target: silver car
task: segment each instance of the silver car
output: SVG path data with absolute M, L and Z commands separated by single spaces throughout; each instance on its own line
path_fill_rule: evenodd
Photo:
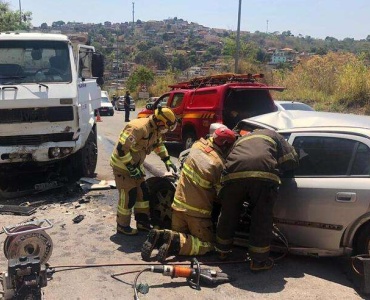
M 289 253 L 322 256 L 336 256 L 352 254 L 370 253 L 370 117 L 357 115 L 308 111 L 280 111 L 242 120 L 236 127 L 241 133 L 260 128 L 267 128 L 275 130 L 281 134 L 295 147 L 300 159 L 300 166 L 291 174 L 282 174 L 282 184 L 280 188 L 279 197 L 274 209 L 275 223 L 289 244 Z M 245 233 L 239 232 L 239 243 Z M 275 248 L 281 247 L 276 243 Z
M 120 96 L 118 100 L 115 103 L 115 110 L 121 111 L 119 110 L 125 110 L 124 106 L 125 96 Z M 134 99 L 130 96 L 129 95 L 130 99 L 130 111 L 135 111 L 136 109 L 136 107 Z

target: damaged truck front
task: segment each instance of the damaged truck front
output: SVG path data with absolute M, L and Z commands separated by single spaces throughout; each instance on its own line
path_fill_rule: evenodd
M 57 185 L 60 181 L 75 180 L 82 176 L 93 176 L 97 160 L 97 128 L 94 116 L 94 110 L 100 107 L 101 84 L 104 71 L 103 57 L 95 52 L 94 47 L 72 43 L 67 36 L 59 34 L 27 33 L 0 33 L 0 197 L 22 190 L 41 189 Z

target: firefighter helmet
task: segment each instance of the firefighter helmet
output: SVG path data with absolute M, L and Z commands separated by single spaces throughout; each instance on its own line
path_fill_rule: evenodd
M 213 134 L 212 136 L 215 144 L 219 146 L 230 146 L 235 142 L 236 138 L 235 133 L 231 130 L 226 127 L 221 127 L 217 129 L 216 129 Z
M 210 136 L 212 136 L 216 129 L 223 128 L 227 128 L 227 126 L 223 124 L 219 123 L 213 123 L 210 125 L 209 132 Z
M 154 114 L 154 118 L 155 120 L 159 126 L 163 126 L 171 131 L 173 131 L 176 127 L 177 123 L 177 119 L 174 113 L 170 108 L 158 106 L 156 110 L 155 108 Z

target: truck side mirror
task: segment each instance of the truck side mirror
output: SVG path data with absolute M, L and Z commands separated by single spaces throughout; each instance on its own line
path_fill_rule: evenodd
M 99 77 L 97 78 L 103 77 L 104 73 L 104 57 L 102 54 L 98 53 L 93 53 L 92 58 L 92 76 L 95 77 Z

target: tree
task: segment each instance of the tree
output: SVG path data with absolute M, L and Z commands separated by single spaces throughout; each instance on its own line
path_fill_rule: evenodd
M 42 23 L 40 27 L 40 28 L 44 30 L 48 29 L 48 27 L 47 23 Z
M 22 22 L 20 19 L 20 12 L 18 11 L 15 12 L 10 10 L 9 5 L 10 4 L 6 3 L 0 2 L 0 32 L 3 31 L 27 30 L 29 30 L 31 25 L 30 21 L 32 20 L 31 16 L 32 14 L 31 12 L 25 11 L 27 12 L 22 12 Z
M 151 70 L 144 66 L 139 66 L 132 74 L 128 79 L 126 85 L 128 90 L 132 91 L 136 91 L 140 86 L 145 86 L 147 87 L 152 84 L 152 83 L 154 79 L 154 74 Z
M 66 24 L 65 23 L 65 22 L 61 20 L 60 21 L 56 21 L 52 23 L 52 27 L 55 28 L 56 27 L 60 27 Z

